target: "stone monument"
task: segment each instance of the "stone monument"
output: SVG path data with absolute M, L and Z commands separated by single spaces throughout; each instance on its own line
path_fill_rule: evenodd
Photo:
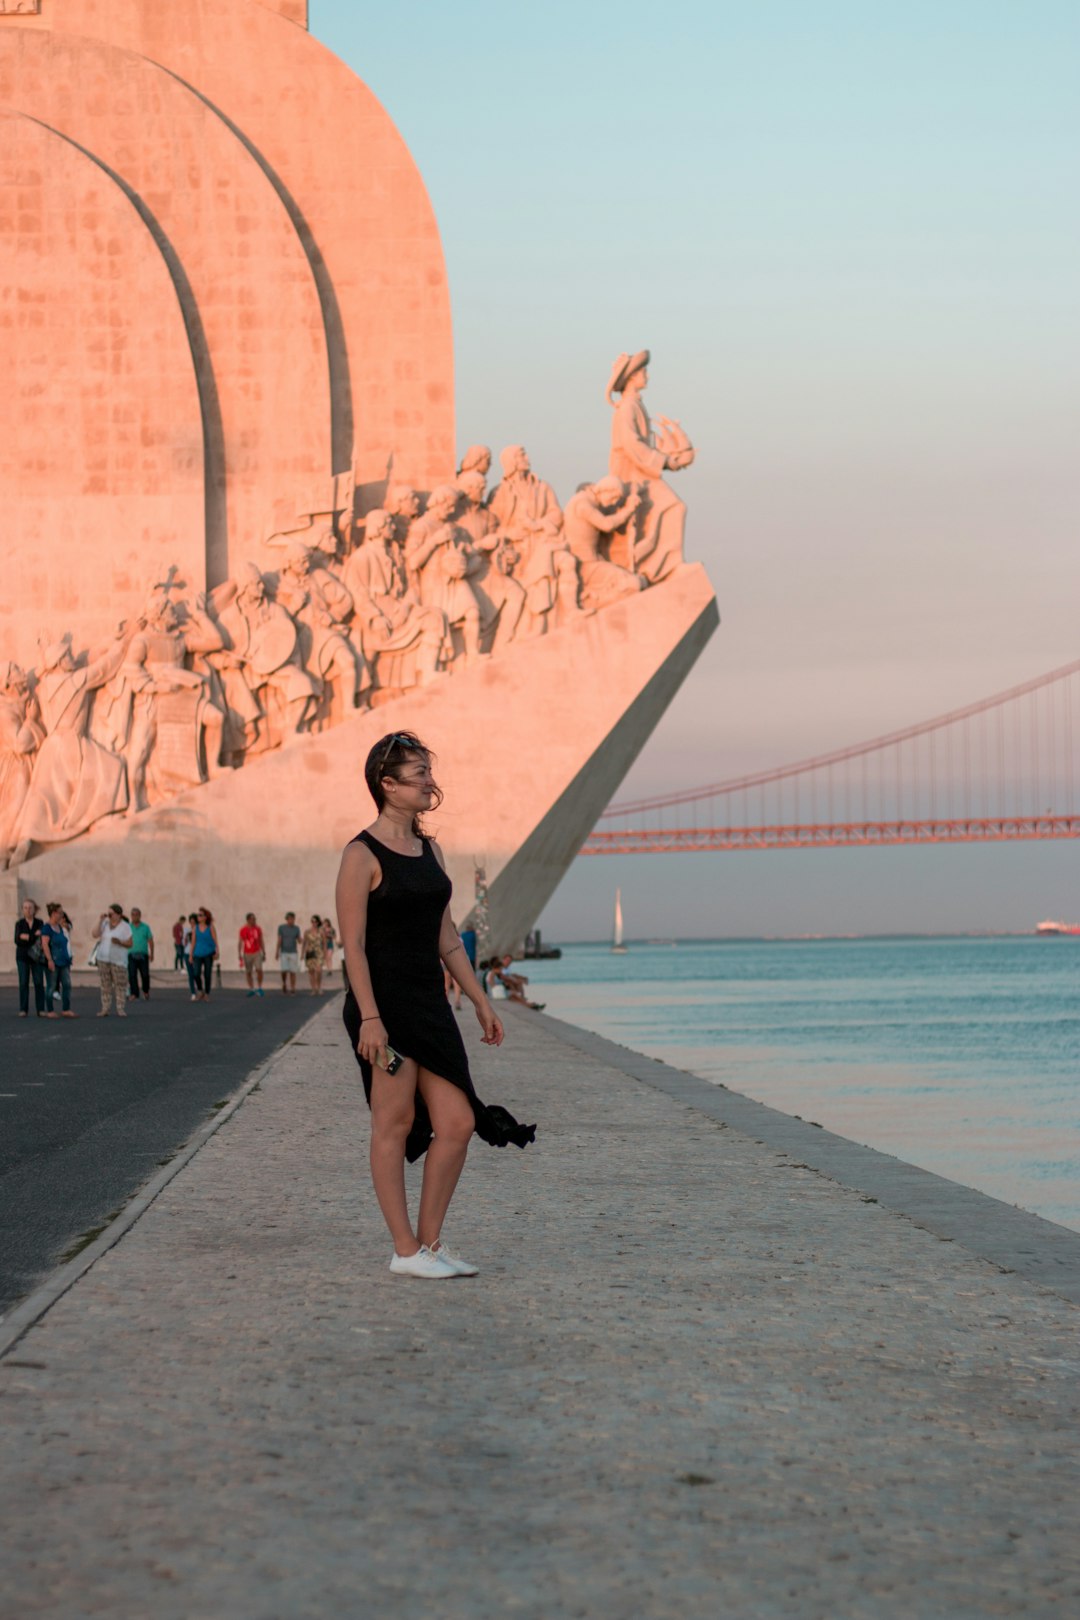
M 678 422 L 646 411 L 649 351 L 618 356 L 606 392 L 613 411 L 610 471 L 561 498 L 516 443 L 497 456 L 480 444 L 455 457 L 450 313 L 439 236 L 424 186 L 396 129 L 366 87 L 307 32 L 306 0 L 0 0 L 0 336 L 7 387 L 0 391 L 0 561 L 0 856 L 5 904 L 57 894 L 81 931 L 115 895 L 158 922 L 206 902 L 233 933 L 245 913 L 328 912 L 340 846 L 370 818 L 361 769 L 370 744 L 388 729 L 414 728 L 433 745 L 447 798 L 437 822 L 465 922 L 481 870 L 483 922 L 495 950 L 522 940 L 718 621 L 704 571 L 684 560 L 685 507 L 664 476 L 690 465 L 695 451 Z

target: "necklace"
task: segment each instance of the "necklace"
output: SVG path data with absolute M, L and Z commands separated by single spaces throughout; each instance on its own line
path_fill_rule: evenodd
M 392 848 L 396 846 L 403 852 L 407 852 L 414 855 L 422 852 L 422 843 L 411 834 L 404 838 L 396 833 L 388 833 L 382 840 Z

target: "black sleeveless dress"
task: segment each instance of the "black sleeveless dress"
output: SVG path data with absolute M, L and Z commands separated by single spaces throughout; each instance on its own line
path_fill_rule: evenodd
M 403 856 L 364 831 L 354 841 L 364 842 L 380 862 L 381 881 L 368 897 L 366 950 L 375 1002 L 392 1048 L 425 1069 L 450 1081 L 468 1095 L 476 1120 L 476 1133 L 488 1144 L 501 1147 L 511 1143 L 523 1148 L 535 1139 L 535 1126 L 522 1126 L 501 1105 L 484 1105 L 475 1094 L 462 1038 L 445 993 L 439 942 L 443 916 L 453 888 L 426 838 L 419 857 Z M 431 1122 L 419 1088 L 415 1095 L 415 1119 L 406 1143 L 406 1156 L 411 1163 L 425 1152 L 432 1138 Z M 361 1021 L 361 1011 L 350 988 L 343 1016 L 360 1067 L 369 1108 L 372 1078 L 371 1066 L 357 1052 Z

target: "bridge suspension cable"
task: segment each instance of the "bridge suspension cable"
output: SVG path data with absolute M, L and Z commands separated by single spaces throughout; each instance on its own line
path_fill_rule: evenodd
M 864 742 L 779 767 L 665 795 L 614 804 L 605 811 L 581 853 L 601 854 L 990 841 L 1080 837 L 1080 794 L 1076 773 L 1080 764 L 1080 664 L 1078 660 L 975 703 Z

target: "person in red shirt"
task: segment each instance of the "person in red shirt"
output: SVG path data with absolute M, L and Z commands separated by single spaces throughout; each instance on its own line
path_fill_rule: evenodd
M 246 976 L 249 997 L 254 995 L 263 996 L 263 964 L 265 956 L 265 945 L 263 933 L 257 923 L 255 914 L 249 912 L 239 932 L 239 959 Z

